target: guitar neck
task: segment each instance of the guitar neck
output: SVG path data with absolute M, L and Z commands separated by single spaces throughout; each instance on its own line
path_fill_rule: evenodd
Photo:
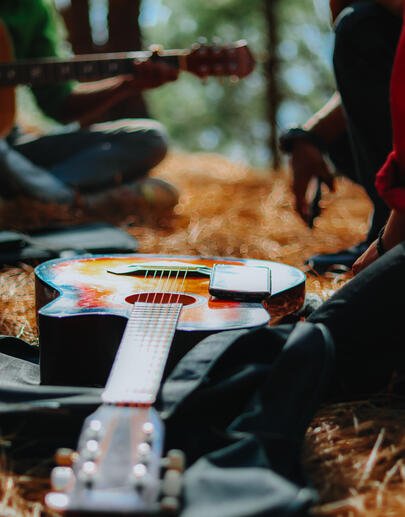
M 113 404 L 152 405 L 155 400 L 158 391 L 171 344 L 173 339 L 182 307 L 182 303 L 152 303 L 136 302 L 134 306 L 125 330 L 123 338 L 119 346 L 102 398 L 103 402 Z
M 140 52 L 100 54 L 77 56 L 68 60 L 52 58 L 46 58 L 38 60 L 25 60 L 0 63 L 0 86 L 16 86 L 22 84 L 37 85 L 52 84 L 69 80 L 90 81 L 119 75 L 134 74 L 134 60 L 159 59 L 176 68 L 186 68 L 186 62 L 187 50 L 172 50 L 154 54 L 150 51 Z

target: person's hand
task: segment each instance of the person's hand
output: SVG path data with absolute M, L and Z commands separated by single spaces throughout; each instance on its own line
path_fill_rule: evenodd
M 377 241 L 374 241 L 367 249 L 354 263 L 352 267 L 352 270 L 355 276 L 356 275 L 365 268 L 379 258 L 379 254 L 378 254 L 376 245 Z
M 321 152 L 311 143 L 303 139 L 295 142 L 290 161 L 290 166 L 293 176 L 293 190 L 295 197 L 295 208 L 304 221 L 308 223 L 310 208 L 310 202 L 308 199 L 312 180 L 319 177 L 328 187 L 332 191 L 334 191 L 334 178 Z
M 134 76 L 128 80 L 129 86 L 140 90 L 156 88 L 168 82 L 174 81 L 178 78 L 179 70 L 174 67 L 169 65 L 162 61 L 154 61 L 150 59 L 146 61 L 138 61 L 134 63 Z

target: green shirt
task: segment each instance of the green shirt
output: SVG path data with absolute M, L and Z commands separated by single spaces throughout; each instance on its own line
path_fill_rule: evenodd
M 63 41 L 56 13 L 47 0 L 0 0 L 0 17 L 8 29 L 13 44 L 15 59 L 24 59 L 48 57 L 63 57 Z M 63 83 L 32 88 L 33 93 L 41 109 L 50 117 L 57 117 L 62 101 L 69 95 L 73 88 L 73 82 Z

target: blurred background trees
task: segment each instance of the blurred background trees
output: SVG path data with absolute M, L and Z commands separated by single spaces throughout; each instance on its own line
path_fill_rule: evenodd
M 129 115 L 133 112 L 148 113 L 165 124 L 169 131 L 175 148 L 191 151 L 219 152 L 233 159 L 259 167 L 266 167 L 278 161 L 274 151 L 275 133 L 287 124 L 302 122 L 328 98 L 334 88 L 331 70 L 332 33 L 329 21 L 328 2 L 323 0 L 218 0 L 209 3 L 205 0 L 84 0 L 53 0 L 63 13 L 74 43 L 73 47 L 76 52 L 93 52 L 116 51 L 145 48 L 152 44 L 161 44 L 166 48 L 188 48 L 203 35 L 209 41 L 221 41 L 225 44 L 239 39 L 246 39 L 256 58 L 257 66 L 251 75 L 235 84 L 210 78 L 203 82 L 187 73 L 176 82 L 144 94 L 145 106 L 139 97 L 135 98 L 131 106 L 122 107 L 117 116 Z M 87 8 L 90 15 L 84 16 Z

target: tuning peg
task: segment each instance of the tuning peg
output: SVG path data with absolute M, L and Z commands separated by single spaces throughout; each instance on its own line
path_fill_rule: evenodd
M 213 69 L 214 75 L 219 76 L 225 75 L 224 74 L 224 69 L 222 65 L 221 64 L 217 64 L 213 66 Z
M 149 444 L 150 444 L 154 441 L 155 428 L 152 422 L 145 422 L 142 427 L 142 431 L 144 435 L 144 441 Z
M 137 447 L 136 456 L 137 454 L 137 460 L 141 463 L 145 465 L 149 462 L 151 454 L 151 448 L 149 444 L 145 442 L 141 442 Z
M 60 512 L 66 510 L 69 502 L 69 498 L 66 494 L 59 492 L 50 492 L 45 495 L 44 503 L 46 507 L 53 511 Z
M 74 473 L 71 467 L 65 467 L 60 466 L 52 468 L 50 479 L 53 490 L 58 491 L 63 491 L 73 484 L 75 478 Z
M 162 485 L 162 493 L 166 496 L 172 497 L 176 498 L 180 496 L 182 487 L 182 481 L 180 472 L 176 470 L 167 470 L 163 478 Z
M 206 65 L 200 65 L 198 69 L 198 73 L 199 77 L 204 78 L 206 78 L 209 74 L 209 67 Z
M 163 463 L 163 467 L 169 470 L 174 470 L 179 472 L 183 472 L 185 468 L 185 462 L 186 464 L 185 456 L 184 452 L 178 449 L 173 449 L 168 451 L 166 458 L 164 458 Z
M 86 431 L 86 438 L 91 438 L 98 439 L 102 437 L 103 433 L 103 425 L 101 421 L 97 419 L 92 419 L 89 423 L 87 428 Z
M 177 514 L 179 510 L 179 506 L 180 506 L 178 498 L 174 497 L 166 496 L 161 499 L 160 505 L 162 512 L 167 513 Z
M 79 456 L 77 452 L 69 448 L 60 448 L 56 451 L 55 456 L 55 463 L 60 466 L 62 466 L 71 467 L 78 458 Z
M 78 478 L 83 484 L 87 486 L 91 486 L 94 480 L 97 470 L 97 465 L 95 462 L 91 461 L 85 461 L 82 466 L 78 474 Z
M 141 491 L 144 489 L 148 482 L 148 469 L 143 463 L 139 463 L 134 466 L 130 475 L 130 482 L 136 491 Z
M 83 448 L 82 450 L 81 448 L 81 453 L 84 459 L 92 461 L 96 460 L 100 455 L 101 454 L 100 447 L 98 440 L 92 439 L 88 440 L 87 440 Z
M 197 41 L 200 46 L 204 46 L 207 45 L 207 41 L 208 41 L 206 37 L 201 36 L 201 37 L 198 38 Z

